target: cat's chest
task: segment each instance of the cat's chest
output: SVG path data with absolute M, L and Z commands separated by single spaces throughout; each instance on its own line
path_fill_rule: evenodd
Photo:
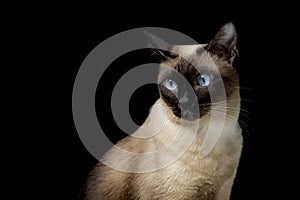
M 226 175 L 228 173 L 232 173 L 227 169 L 231 167 L 233 161 L 238 159 L 240 153 L 236 153 L 229 155 L 219 151 L 221 149 L 218 149 L 218 152 L 213 151 L 208 155 L 206 157 L 202 158 L 199 153 L 192 150 L 188 150 L 182 157 L 169 166 L 169 169 L 165 170 L 168 171 L 173 172 L 174 177 L 178 178 L 186 181 L 184 182 L 196 183 L 200 180 L 205 179 L 214 179 L 214 176 Z
M 198 190 L 203 190 L 206 186 L 208 190 L 215 190 L 225 181 L 234 174 L 240 157 L 242 145 L 242 138 L 238 129 L 233 129 L 230 131 L 237 131 L 230 136 L 222 135 L 217 142 L 209 154 L 204 157 L 201 157 L 200 152 L 201 142 L 195 141 L 180 158 L 170 165 L 159 172 L 158 173 L 156 178 L 161 180 L 161 182 L 167 189 L 171 184 L 174 191 L 182 191 L 183 187 L 187 191 L 194 191 L 196 194 Z
M 152 189 L 159 196 L 162 194 L 167 196 L 171 199 L 207 199 L 209 198 L 200 195 L 208 195 L 214 197 L 223 181 L 223 178 L 219 177 L 229 177 L 234 171 L 234 167 L 229 167 L 231 168 L 224 171 L 225 165 L 221 165 L 212 158 L 202 159 L 186 160 L 184 155 L 180 160 L 178 160 L 171 165 L 164 169 L 156 173 L 151 179 Z M 152 180 L 156 180 L 155 182 Z

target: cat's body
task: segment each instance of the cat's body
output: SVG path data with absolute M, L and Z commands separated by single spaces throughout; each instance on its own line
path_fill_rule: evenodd
M 170 94 L 166 95 L 163 88 L 160 88 L 161 98 L 156 101 L 154 107 L 159 108 L 160 112 L 155 109 L 151 109 L 150 117 L 166 121 L 163 127 L 156 135 L 146 139 L 142 138 L 128 137 L 118 142 L 117 146 L 129 152 L 136 153 L 141 153 L 154 152 L 168 145 L 172 139 L 176 138 L 178 131 L 182 126 L 186 126 L 184 133 L 181 139 L 183 141 L 192 139 L 192 143 L 185 149 L 184 153 L 171 163 L 164 167 L 158 167 L 158 169 L 143 173 L 136 173 L 120 171 L 107 166 L 100 162 L 91 173 L 85 190 L 86 194 L 85 200 L 109 200 L 128 199 L 132 200 L 167 199 L 181 200 L 185 199 L 218 200 L 228 200 L 238 165 L 242 147 L 242 139 L 241 130 L 238 124 L 238 120 L 240 105 L 240 99 L 238 87 L 238 78 L 232 66 L 232 56 L 227 59 L 221 59 L 216 55 L 212 55 L 213 58 L 223 79 L 226 91 L 226 107 L 225 122 L 222 117 L 212 117 L 211 113 L 212 108 L 207 108 L 206 112 L 201 118 L 192 120 L 199 120 L 199 125 L 196 130 L 189 127 L 190 120 L 186 120 L 182 113 L 175 117 L 176 109 L 170 101 Z M 121 165 L 136 165 L 137 167 L 153 165 L 153 163 L 163 162 L 166 159 L 173 156 L 171 150 L 167 153 L 159 157 L 154 157 L 144 160 L 143 159 L 137 160 L 133 158 L 124 158 L 113 149 L 103 156 L 102 161 Z M 210 127 L 217 127 L 222 123 L 222 131 L 212 150 L 202 158 L 200 148 L 203 143 L 205 136 L 208 132 L 212 134 Z M 179 63 L 173 59 L 172 61 L 166 60 L 171 67 L 173 64 L 175 69 L 179 72 L 181 71 L 174 66 Z M 150 124 L 152 119 L 148 118 L 141 128 L 146 127 Z M 198 47 L 185 47 L 180 49 L 188 49 L 199 48 Z M 180 118 L 188 123 L 180 123 Z M 132 166 L 126 169 L 131 169 L 136 167 Z M 189 51 L 183 50 L 187 55 Z M 200 107 L 200 112 L 205 108 Z M 181 148 L 180 144 L 175 148 Z M 198 97 L 200 103 L 200 97 L 202 92 Z M 228 81 L 229 77 L 234 78 Z

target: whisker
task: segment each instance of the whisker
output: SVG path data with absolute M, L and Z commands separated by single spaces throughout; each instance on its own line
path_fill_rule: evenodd
M 234 117 L 230 115 L 227 114 L 225 115 L 226 119 L 227 119 L 235 121 L 239 121 L 238 122 L 243 129 L 244 130 L 247 132 L 247 135 L 251 134 L 250 133 L 248 125 L 243 121 L 239 119 L 238 120 Z M 224 114 L 216 112 L 214 112 L 215 116 L 214 114 L 215 117 L 219 117 L 219 119 L 222 119 L 224 116 Z
M 205 103 L 200 104 L 202 105 L 225 105 L 231 102 L 235 102 L 239 101 L 239 100 L 229 100 L 225 101 L 215 102 Z M 248 99 L 241 99 L 240 98 L 240 102 L 247 102 L 255 104 L 256 103 L 252 100 Z
M 255 89 L 246 87 L 238 86 L 233 87 L 236 88 L 244 90 L 255 91 L 253 90 Z
M 246 132 L 249 137 L 250 134 L 249 127 L 246 123 L 241 120 L 238 120 L 238 121 L 240 125 Z
M 255 104 L 255 101 L 254 101 L 250 99 L 241 99 L 241 102 L 246 102 Z
M 248 114 L 253 115 L 255 114 L 245 109 L 241 108 L 228 107 L 228 106 L 221 107 L 213 106 L 213 108 L 218 109 L 224 109 L 230 111 L 239 111 L 245 113 L 243 114 Z
M 237 108 L 233 108 L 227 107 L 229 108 L 223 107 L 214 107 L 212 110 L 212 111 L 217 112 L 218 112 L 218 111 L 223 113 L 229 115 L 227 111 L 239 111 L 239 114 L 243 116 L 247 117 L 248 120 L 251 120 L 251 117 L 248 115 L 253 115 L 251 116 L 255 115 L 249 111 L 248 111 L 244 109 L 240 110 Z

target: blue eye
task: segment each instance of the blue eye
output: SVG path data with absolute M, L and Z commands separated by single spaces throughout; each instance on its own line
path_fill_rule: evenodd
M 204 87 L 209 85 L 211 81 L 211 78 L 209 74 L 200 74 L 197 78 L 198 83 L 199 85 Z
M 176 82 L 170 79 L 165 79 L 163 83 L 166 88 L 172 91 L 176 89 L 177 87 L 177 86 Z

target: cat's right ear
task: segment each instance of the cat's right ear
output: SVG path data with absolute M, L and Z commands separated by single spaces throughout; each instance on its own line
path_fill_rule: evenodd
M 225 24 L 219 31 L 211 42 L 205 47 L 207 51 L 213 54 L 215 54 L 225 59 L 226 60 L 231 64 L 233 63 L 235 59 L 238 55 L 238 50 L 236 46 L 237 42 L 237 35 L 236 30 L 234 24 L 230 22 L 230 23 Z
M 152 56 L 159 61 L 163 62 L 164 61 L 176 58 L 178 55 L 172 52 L 171 53 L 172 45 L 166 42 L 160 38 L 146 31 L 144 31 L 145 35 L 147 39 L 147 45 L 151 50 L 151 56 Z

